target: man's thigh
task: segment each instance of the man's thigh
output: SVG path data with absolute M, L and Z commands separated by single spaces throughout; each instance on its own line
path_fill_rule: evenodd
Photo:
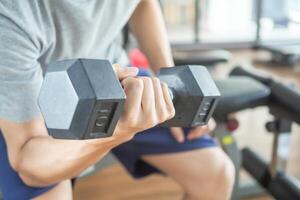
M 217 173 L 229 162 L 230 162 L 226 154 L 218 147 L 212 147 L 182 152 L 165 154 L 150 155 L 142 156 L 142 159 L 146 162 L 152 165 L 173 178 L 180 184 L 184 187 L 188 184 L 192 183 L 196 180 L 203 180 L 203 182 L 208 182 L 211 178 L 212 175 Z
M 194 140 L 187 140 L 183 143 L 178 143 L 171 134 L 168 128 L 159 127 L 155 127 L 138 134 L 130 141 L 119 146 L 113 150 L 113 152 L 130 173 L 136 178 L 140 178 L 156 172 L 164 172 L 162 166 L 159 168 L 155 167 L 156 163 L 150 164 L 152 160 L 148 163 L 141 159 L 144 157 L 149 158 L 158 155 L 157 159 L 161 156 L 165 157 L 164 155 L 182 155 L 191 154 L 189 152 L 203 152 L 196 150 L 213 148 L 217 146 L 215 140 L 208 135 L 202 137 Z M 170 163 L 173 156 L 170 159 L 168 156 L 167 162 L 163 163 Z M 190 129 L 185 129 L 186 135 Z M 179 153 L 181 152 L 187 152 L 185 153 Z
M 36 200 L 72 200 L 72 190 L 70 180 L 65 180 L 67 181 L 64 181 L 55 186 L 54 188 L 39 196 L 33 199 Z
M 231 194 L 234 181 L 234 168 L 228 156 L 218 147 L 213 147 L 177 153 L 141 156 L 145 163 L 146 162 L 162 171 L 177 181 L 183 188 L 187 199 L 230 199 Z

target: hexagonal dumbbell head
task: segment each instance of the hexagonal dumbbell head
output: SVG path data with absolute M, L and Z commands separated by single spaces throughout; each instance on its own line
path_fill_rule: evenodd
M 174 126 L 183 127 L 192 127 L 206 125 L 213 112 L 216 106 L 217 102 L 220 97 L 220 93 L 209 73 L 205 67 L 192 65 L 193 66 L 180 66 L 168 68 L 162 68 L 159 73 L 158 77 L 168 85 L 171 90 L 173 94 L 173 102 L 175 107 L 176 113 L 175 117 L 165 122 L 160 125 L 170 127 Z
M 113 131 L 123 109 L 123 105 L 125 100 L 125 94 L 119 82 L 116 77 L 111 65 L 108 61 L 104 60 L 82 59 L 74 59 L 55 62 L 49 65 L 41 89 L 39 97 L 39 105 L 47 126 L 49 132 L 54 138 L 67 139 L 88 139 L 112 136 Z

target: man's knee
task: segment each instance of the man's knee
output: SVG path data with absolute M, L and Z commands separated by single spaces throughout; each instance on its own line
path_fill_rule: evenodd
M 193 177 L 190 181 L 186 192 L 187 192 L 190 197 L 194 197 L 191 199 L 228 199 L 232 191 L 235 175 L 235 170 L 232 162 L 226 154 L 220 149 L 215 149 L 217 150 L 211 151 L 207 154 L 208 158 L 206 163 L 200 163 L 200 165 L 205 165 L 205 171 L 202 167 L 198 171 L 194 171 Z
M 233 183 L 234 183 L 235 171 L 233 164 L 229 157 L 221 150 L 219 150 L 211 157 L 211 161 L 207 163 L 207 180 L 205 181 L 209 182 L 212 187 L 216 189 L 223 186 L 232 187 Z
M 216 179 L 214 185 L 217 185 L 217 187 L 222 187 L 222 185 L 225 186 L 224 189 L 231 192 L 235 179 L 235 168 L 230 158 L 224 153 L 223 154 L 222 159 L 220 163 L 219 164 L 220 170 L 216 175 Z

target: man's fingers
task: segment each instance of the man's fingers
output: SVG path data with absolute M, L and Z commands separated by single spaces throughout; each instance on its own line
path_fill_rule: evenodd
M 145 114 L 155 113 L 155 97 L 154 93 L 153 84 L 151 78 L 147 77 L 141 77 L 142 81 L 143 79 L 144 89 L 142 99 L 142 109 L 147 113 Z
M 128 77 L 132 77 L 137 75 L 139 70 L 137 69 L 139 68 L 133 67 L 123 67 L 119 64 L 114 64 L 112 65 L 114 72 L 115 70 L 115 73 L 117 77 L 120 81 Z
M 176 140 L 177 142 L 182 143 L 184 142 L 185 136 L 184 138 L 184 133 L 182 129 L 183 128 L 175 127 L 171 127 L 170 130 L 172 134 Z
M 187 137 L 188 140 L 191 140 L 202 137 L 204 135 L 209 133 L 215 129 L 216 125 L 215 121 L 213 120 L 215 119 L 210 119 L 207 125 L 205 126 L 200 126 L 190 131 Z
M 161 84 L 163 93 L 164 101 L 165 99 L 166 107 L 167 109 L 170 114 L 169 119 L 173 118 L 175 115 L 175 110 L 174 105 L 170 96 L 169 91 L 167 84 L 162 82 Z
M 191 140 L 202 137 L 204 135 L 209 133 L 209 130 L 208 126 L 199 126 L 201 127 L 197 127 L 190 131 L 187 137 L 188 140 Z
M 124 108 L 124 112 L 128 118 L 132 119 L 136 117 L 140 111 L 141 107 L 142 96 L 144 88 L 143 80 L 132 77 L 133 78 L 129 78 L 125 79 L 121 82 L 124 88 L 125 93 L 127 97 L 125 103 Z
M 162 89 L 160 80 L 157 78 L 152 78 L 153 85 L 155 98 L 155 107 L 157 115 L 157 117 L 160 123 L 165 121 L 170 118 L 169 117 L 170 113 L 169 115 L 164 98 Z

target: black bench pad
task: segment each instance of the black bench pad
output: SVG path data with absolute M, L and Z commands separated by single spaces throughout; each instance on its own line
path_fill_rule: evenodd
M 240 77 L 230 77 L 225 80 L 219 80 L 215 82 L 220 91 L 221 97 L 219 102 L 214 113 L 214 117 L 218 119 L 226 119 L 226 116 L 231 113 L 245 109 L 260 106 L 266 104 L 269 98 L 270 94 L 270 89 L 266 86 L 257 81 L 247 77 Z
M 231 53 L 225 50 L 174 50 L 173 53 L 175 65 L 187 65 L 185 64 L 194 65 L 205 65 L 212 66 L 218 64 L 218 63 L 227 62 L 231 59 Z

